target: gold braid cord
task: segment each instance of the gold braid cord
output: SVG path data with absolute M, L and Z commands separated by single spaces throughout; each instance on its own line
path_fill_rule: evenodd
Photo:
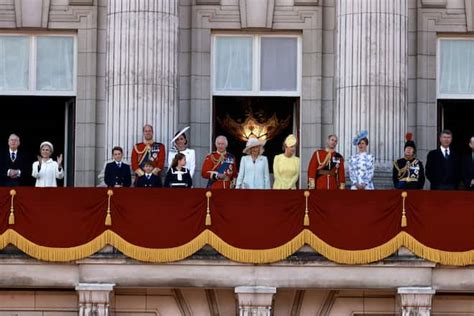
M 209 191 L 206 192 L 207 206 L 206 211 L 205 226 L 211 226 L 211 222 L 210 207 L 210 198 L 212 197 L 212 193 Z
M 14 207 L 14 198 L 16 194 L 16 191 L 14 189 L 10 190 L 11 201 L 10 210 L 10 211 L 8 223 L 9 225 L 13 225 L 15 224 Z
M 113 196 L 113 192 L 112 190 L 108 190 L 107 192 L 108 198 L 108 204 L 106 212 L 105 226 L 110 226 L 112 225 L 111 210 L 111 197 Z

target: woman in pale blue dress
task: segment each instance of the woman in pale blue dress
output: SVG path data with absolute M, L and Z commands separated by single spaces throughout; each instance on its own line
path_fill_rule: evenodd
M 367 147 L 369 143 L 367 136 L 368 135 L 367 131 L 361 131 L 353 140 L 353 145 L 358 147 L 358 153 L 352 155 L 349 162 L 350 172 L 350 178 L 352 183 L 351 188 L 353 190 L 373 190 L 374 188 L 373 182 L 374 170 L 374 156 L 367 153 Z
M 265 142 L 262 142 L 255 138 L 250 138 L 247 143 L 243 153 L 247 154 L 241 158 L 236 187 L 238 189 L 270 189 L 269 167 L 267 157 L 262 155 Z

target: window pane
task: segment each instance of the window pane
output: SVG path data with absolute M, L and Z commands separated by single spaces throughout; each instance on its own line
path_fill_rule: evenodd
M 261 91 L 297 91 L 297 38 L 274 38 L 264 37 L 261 41 Z
M 474 94 L 474 40 L 441 40 L 440 45 L 440 67 L 439 90 L 440 94 Z
M 215 62 L 215 89 L 219 91 L 248 91 L 252 90 L 252 38 L 244 37 L 216 37 Z
M 0 91 L 13 90 L 28 90 L 29 63 L 29 38 L 25 36 L 0 36 Z
M 55 37 L 38 37 L 37 42 L 37 90 L 58 91 L 73 91 L 74 61 L 74 39 L 71 37 Z

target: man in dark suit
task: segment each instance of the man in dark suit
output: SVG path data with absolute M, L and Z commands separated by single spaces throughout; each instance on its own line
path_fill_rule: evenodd
M 430 182 L 432 190 L 456 190 L 458 186 L 460 171 L 460 162 L 455 153 L 451 151 L 450 147 L 449 147 L 452 141 L 452 134 L 450 130 L 443 130 L 440 135 L 439 139 L 440 143 L 440 148 L 430 151 L 427 157 L 426 170 L 426 176 Z
M 467 154 L 463 157 L 462 166 L 462 176 L 465 187 L 468 190 L 474 191 L 474 137 L 473 135 L 470 139 L 469 146 L 471 148 L 471 152 Z
M 0 160 L 0 164 L 1 182 L 2 186 L 18 186 L 25 185 L 25 180 L 31 176 L 29 165 L 23 152 L 19 150 L 20 142 L 20 138 L 15 134 L 10 134 L 8 141 L 8 150 L 2 153 Z
M 117 146 L 112 149 L 112 153 L 114 161 L 111 162 L 106 165 L 104 177 L 104 181 L 108 187 L 131 187 L 131 172 L 130 165 L 122 162 L 123 152 L 123 148 Z

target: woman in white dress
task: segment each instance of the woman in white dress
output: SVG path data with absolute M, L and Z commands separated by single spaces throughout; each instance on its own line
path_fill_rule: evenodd
M 238 189 L 270 189 L 269 167 L 267 157 L 262 155 L 265 142 L 261 142 L 255 138 L 250 138 L 247 142 L 246 146 L 242 153 L 247 154 L 241 158 L 236 187 Z
M 349 162 L 350 170 L 350 178 L 352 183 L 351 190 L 373 190 L 374 188 L 373 182 L 374 170 L 374 156 L 367 153 L 367 148 L 369 144 L 368 135 L 367 131 L 361 131 L 353 140 L 353 145 L 358 147 L 358 153 L 352 155 Z
M 54 152 L 54 148 L 51 142 L 45 141 L 40 144 L 40 156 L 38 156 L 38 161 L 33 162 L 32 171 L 32 175 L 36 180 L 35 187 L 57 187 L 57 179 L 64 179 L 64 172 L 62 166 L 62 154 L 57 157 L 57 161 L 54 161 L 51 157 L 52 153 Z
M 183 129 L 175 134 L 175 136 L 172 141 L 171 140 L 172 145 L 168 153 L 168 167 L 170 170 L 173 160 L 177 153 L 183 153 L 186 157 L 186 164 L 185 166 L 189 171 L 192 179 L 195 171 L 195 165 L 196 161 L 195 156 L 195 152 L 193 149 L 187 148 L 188 141 L 185 133 L 189 128 L 189 126 Z

